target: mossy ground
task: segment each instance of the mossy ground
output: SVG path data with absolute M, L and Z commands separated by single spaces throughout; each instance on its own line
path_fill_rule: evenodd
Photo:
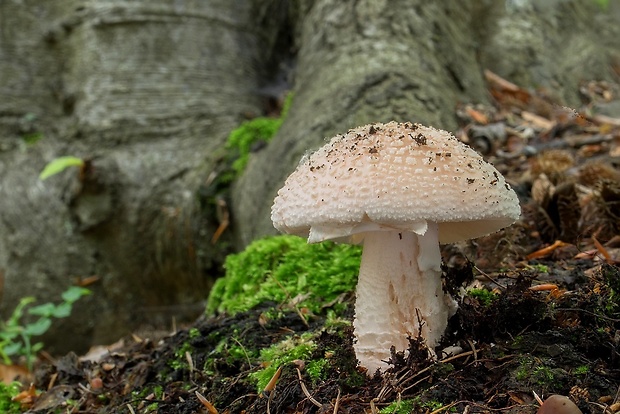
M 308 245 L 304 239 L 294 236 L 274 236 L 253 242 L 241 253 L 228 256 L 225 263 L 226 275 L 217 281 L 209 296 L 207 304 L 207 313 L 212 314 L 216 311 L 232 314 L 248 310 L 257 305 L 268 300 L 277 302 L 284 307 L 288 306 L 308 312 L 319 313 L 326 307 L 338 309 L 337 301 L 339 296 L 354 291 L 360 262 L 361 248 L 357 246 L 329 243 L 325 243 Z
M 88 412 L 130 413 L 129 405 L 135 413 L 195 413 L 205 409 L 195 393 L 200 392 L 220 413 L 331 413 L 337 400 L 342 411 L 354 414 L 373 412 L 398 413 L 463 412 L 468 405 L 473 412 L 535 413 L 536 408 L 532 392 L 545 396 L 554 393 L 573 396 L 584 414 L 600 412 L 592 402 L 613 400 L 620 384 L 620 356 L 615 336 L 620 323 L 616 317 L 601 313 L 608 300 L 594 293 L 595 288 L 602 289 L 610 273 L 620 274 L 617 266 L 604 265 L 584 276 L 585 262 L 566 262 L 561 269 L 570 268 L 570 279 L 575 281 L 569 294 L 558 295 L 528 289 L 537 276 L 529 270 L 495 275 L 497 283 L 507 285 L 490 304 L 483 304 L 476 296 L 467 296 L 451 322 L 443 345 L 457 344 L 463 348 L 463 353 L 432 362 L 426 349 L 417 340 L 412 340 L 409 355 L 392 354 L 393 367 L 383 376 L 368 377 L 357 368 L 352 343 L 353 298 L 349 296 L 341 302 L 342 311 L 338 316 L 326 309 L 319 313 L 301 316 L 293 309 L 278 309 L 276 318 L 266 320 L 262 316 L 279 308 L 280 303 L 265 302 L 249 310 L 203 318 L 188 330 L 183 330 L 157 344 L 148 341 L 136 342 L 96 363 L 82 362 L 69 355 L 38 371 L 37 386 L 43 390 L 55 375 L 55 385 L 74 388 L 73 404 Z M 78 384 L 89 384 L 93 377 L 102 378 L 103 389 L 86 393 Z M 278 367 L 282 368 L 276 387 L 270 392 L 262 392 Z M 466 272 L 471 270 L 462 268 L 451 270 Z

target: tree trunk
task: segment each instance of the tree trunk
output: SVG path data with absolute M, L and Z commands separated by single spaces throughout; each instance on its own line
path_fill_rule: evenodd
M 257 91 L 265 72 L 272 36 L 250 2 L 223 0 L 178 2 L 169 0 L 140 2 L 124 1 L 10 0 L 0 2 L 0 97 L 0 129 L 2 136 L 0 159 L 0 270 L 4 275 L 3 315 L 7 314 L 21 297 L 35 295 L 42 301 L 58 301 L 60 293 L 77 279 L 97 275 L 92 296 L 81 301 L 71 318 L 54 326 L 61 335 L 47 338 L 48 349 L 82 349 L 92 343 L 106 343 L 147 322 L 170 327 L 173 317 L 183 320 L 201 313 L 210 284 L 231 244 L 226 233 L 216 245 L 209 242 L 218 224 L 208 191 L 208 176 L 213 172 L 228 133 L 241 122 L 245 113 L 260 113 L 262 105 Z M 41 182 L 37 176 L 47 162 L 64 155 L 79 156 L 87 162 L 83 172 L 73 169 Z

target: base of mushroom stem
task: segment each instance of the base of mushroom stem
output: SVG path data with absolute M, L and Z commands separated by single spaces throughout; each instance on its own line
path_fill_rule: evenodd
M 454 301 L 443 292 L 441 280 L 441 259 L 438 240 L 438 229 L 436 223 L 429 223 L 427 231 L 421 236 L 411 232 L 381 231 L 364 234 L 364 246 L 356 296 L 356 317 L 354 321 L 354 327 L 357 340 L 354 346 L 357 358 L 362 366 L 368 369 L 368 374 L 372 375 L 379 368 L 386 369 L 392 345 L 398 351 L 404 352 L 409 349 L 408 337 L 422 337 L 430 349 L 437 345 L 446 328 L 448 318 L 454 310 Z

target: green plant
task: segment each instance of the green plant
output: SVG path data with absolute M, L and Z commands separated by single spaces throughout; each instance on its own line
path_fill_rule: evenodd
M 307 360 L 316 348 L 316 344 L 313 340 L 313 335 L 309 333 L 305 333 L 300 336 L 289 338 L 273 345 L 260 351 L 260 359 L 264 368 L 256 372 L 251 373 L 249 377 L 257 383 L 258 392 L 261 392 L 265 388 L 280 366 L 285 365 L 295 360 Z M 317 372 L 315 369 L 320 367 L 317 366 L 312 369 Z
M 259 142 L 268 142 L 275 136 L 282 124 L 287 114 L 291 104 L 293 95 L 290 93 L 286 96 L 280 116 L 276 118 L 270 117 L 259 117 L 244 122 L 230 133 L 227 141 L 226 148 L 231 151 L 235 159 L 232 164 L 232 168 L 237 176 L 242 173 L 246 166 L 252 149 L 252 146 Z
M 44 138 L 43 134 L 39 132 L 33 132 L 35 133 L 30 133 L 26 134 L 21 137 L 24 142 L 27 146 L 32 146 L 36 144 L 39 141 Z
M 594 2 L 602 9 L 606 11 L 609 5 L 609 0 L 594 0 Z
M 380 410 L 380 414 L 409 414 L 413 412 L 415 408 L 416 404 L 414 400 L 399 400 L 401 401 L 396 401 L 392 403 L 386 407 Z
M 217 311 L 233 314 L 247 310 L 265 301 L 290 302 L 294 298 L 300 298 L 297 307 L 304 307 L 315 313 L 320 312 L 325 304 L 333 304 L 342 293 L 353 291 L 357 282 L 361 253 L 361 247 L 344 244 L 339 245 L 334 243 L 307 244 L 306 240 L 295 236 L 275 236 L 258 240 L 249 245 L 243 252 L 227 256 L 225 263 L 226 275 L 216 282 L 210 293 L 207 304 L 207 313 L 211 314 Z
M 603 286 L 599 295 L 601 305 L 604 313 L 613 318 L 617 317 L 620 306 L 620 267 L 607 264 L 604 264 L 601 268 L 601 274 L 603 281 Z
M 89 290 L 81 287 L 73 286 L 61 294 L 62 300 L 59 304 L 47 303 L 36 306 L 29 307 L 36 299 L 32 297 L 25 297 L 21 299 L 8 320 L 0 323 L 0 356 L 6 365 L 11 364 L 11 356 L 23 356 L 26 360 L 27 367 L 31 369 L 37 352 L 44 346 L 41 342 L 32 344 L 32 338 L 44 334 L 51 326 L 53 318 L 63 318 L 70 315 L 74 303 L 85 295 L 90 294 Z M 25 322 L 23 319 L 26 313 L 39 318 L 32 322 Z
M 13 383 L 7 384 L 0 382 L 0 412 L 7 414 L 17 414 L 22 412 L 20 403 L 16 401 L 13 401 L 13 397 L 17 396 L 20 393 L 21 385 L 19 382 L 14 381 Z
M 555 384 L 556 376 L 556 372 L 543 361 L 532 357 L 523 357 L 520 361 L 519 366 L 515 373 L 515 377 L 518 381 L 526 383 L 529 385 L 535 385 L 545 387 L 549 387 Z
M 472 297 L 477 299 L 483 306 L 488 307 L 493 301 L 497 299 L 497 294 L 489 290 L 480 288 L 475 288 L 468 291 L 468 295 Z
M 425 412 L 432 412 L 438 410 L 444 406 L 444 404 L 435 400 L 428 400 L 424 401 L 420 396 L 417 396 L 412 399 L 399 400 L 392 403 L 386 407 L 380 410 L 380 414 L 408 414 L 418 412 L 416 409 L 421 409 Z M 454 410 L 450 408 L 449 412 L 454 412 Z
M 323 359 L 314 360 L 308 362 L 305 369 L 313 383 L 316 383 L 321 380 L 325 379 L 327 373 L 326 370 L 328 367 L 328 360 L 323 358 Z
M 84 161 L 83 159 L 71 156 L 65 156 L 56 158 L 47 164 L 41 172 L 39 176 L 39 180 L 44 180 L 63 171 L 68 168 L 73 166 L 82 167 L 84 166 Z
M 194 339 L 200 337 L 200 331 L 196 328 L 190 328 L 188 332 L 188 335 L 190 339 Z
M 589 367 L 586 365 L 581 365 L 583 366 L 579 366 L 574 369 L 574 374 L 577 375 L 586 375 L 589 371 Z
M 536 271 L 534 272 L 543 273 L 548 273 L 549 271 L 549 266 L 543 264 L 537 263 L 535 264 L 528 265 L 527 264 L 526 269 Z

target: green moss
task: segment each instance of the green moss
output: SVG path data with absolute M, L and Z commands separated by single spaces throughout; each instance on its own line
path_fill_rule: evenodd
M 416 398 L 393 402 L 388 406 L 379 411 L 382 414 L 408 414 L 419 411 L 428 413 L 435 411 L 443 407 L 444 404 L 435 400 L 424 400 L 419 396 L 414 397 Z M 451 408 L 448 412 L 454 412 L 455 408 Z
M 21 388 L 21 384 L 17 381 L 7 384 L 0 382 L 0 413 L 15 414 L 22 412 L 21 408 L 20 403 L 12 400 L 12 398 L 19 394 Z
M 603 279 L 604 287 L 599 294 L 599 299 L 605 314 L 614 318 L 618 316 L 618 312 L 620 312 L 620 267 L 607 264 L 604 264 L 601 268 L 601 275 Z
M 314 313 L 319 313 L 325 304 L 335 300 L 340 294 L 354 290 L 359 269 L 361 250 L 359 246 L 339 245 L 333 243 L 307 244 L 304 239 L 294 236 L 274 236 L 255 241 L 239 254 L 229 255 L 225 262 L 226 275 L 216 282 L 208 298 L 207 313 L 212 314 L 216 311 L 233 314 L 247 310 L 265 301 L 274 301 L 280 303 L 286 303 L 297 297 L 302 298 L 298 303 L 298 307 L 304 307 Z
M 575 368 L 574 373 L 576 375 L 585 375 L 589 372 L 589 368 L 587 365 L 583 365 Z
M 228 363 L 231 364 L 235 363 L 236 361 L 252 359 L 257 356 L 257 351 L 248 349 L 241 345 L 241 343 L 237 340 L 233 340 L 232 343 L 228 343 L 224 349 L 223 352 L 225 355 Z
M 26 134 L 21 137 L 24 142 L 28 147 L 33 146 L 39 141 L 44 138 L 43 134 L 39 132 L 33 132 L 35 133 L 30 133 Z
M 232 168 L 237 177 L 242 173 L 246 166 L 252 149 L 252 146 L 260 142 L 268 142 L 275 136 L 282 124 L 287 114 L 291 104 L 293 95 L 289 93 L 286 98 L 279 118 L 265 117 L 258 117 L 248 121 L 244 122 L 230 133 L 227 142 L 226 147 L 233 158 L 237 158 L 232 163 Z
M 306 333 L 299 336 L 289 338 L 260 351 L 260 359 L 261 363 L 265 368 L 250 374 L 250 379 L 256 381 L 259 393 L 265 388 L 280 366 L 283 366 L 295 360 L 308 360 L 313 352 L 316 348 L 316 344 L 312 339 L 314 335 Z
M 326 318 L 324 324 L 324 328 L 329 332 L 341 332 L 343 327 L 351 326 L 352 322 L 348 319 L 339 316 L 331 309 L 327 311 Z
M 184 342 L 175 352 L 175 359 L 168 360 L 168 366 L 175 370 L 184 369 L 190 368 L 189 367 L 188 361 L 186 355 L 187 351 L 191 354 L 193 348 L 189 342 Z
M 433 366 L 433 373 L 438 377 L 444 378 L 446 377 L 451 373 L 455 371 L 455 368 L 453 364 L 449 363 L 438 363 Z
M 541 365 L 542 366 L 535 367 L 533 371 L 532 378 L 537 384 L 542 385 L 548 385 L 552 383 L 555 377 L 553 371 L 548 367 Z
M 398 401 L 392 403 L 386 407 L 380 410 L 380 414 L 409 414 L 413 412 L 416 406 L 415 400 L 402 400 Z
M 326 370 L 329 364 L 326 359 L 319 359 L 312 361 L 308 362 L 306 366 L 306 371 L 314 384 L 315 384 L 322 380 L 326 379 Z
M 491 303 L 497 299 L 498 295 L 491 291 L 486 289 L 472 289 L 468 291 L 468 295 L 472 297 L 477 299 L 483 306 L 488 307 Z
M 594 0 L 594 2 L 602 9 L 606 11 L 609 5 L 609 0 Z
M 528 265 L 527 264 L 526 269 L 534 271 L 540 273 L 548 273 L 549 271 L 549 267 L 546 265 L 538 263 L 534 264 Z
M 547 388 L 554 386 L 556 377 L 554 370 L 550 366 L 545 365 L 544 361 L 531 357 L 523 357 L 520 361 L 519 366 L 515 372 L 515 377 L 519 382 L 526 383 L 530 386 L 537 386 Z
M 152 394 L 154 398 L 160 400 L 163 396 L 164 390 L 163 386 L 159 385 L 153 385 L 151 386 L 147 386 L 143 388 L 139 391 L 132 391 L 132 396 L 137 400 L 143 400 Z

